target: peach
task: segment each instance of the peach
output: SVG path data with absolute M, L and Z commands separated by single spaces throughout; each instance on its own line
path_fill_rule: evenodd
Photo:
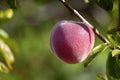
M 91 51 L 94 45 L 94 33 L 92 29 L 86 24 L 82 22 L 69 21 L 65 20 L 63 21 L 61 21 L 57 23 L 54 27 L 51 32 L 50 39 L 50 45 L 51 49 L 56 56 L 63 61 L 67 63 L 73 64 L 78 63 L 83 61 L 87 58 Z

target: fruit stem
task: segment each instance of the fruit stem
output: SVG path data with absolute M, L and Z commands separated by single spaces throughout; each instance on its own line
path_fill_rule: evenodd
M 118 15 L 118 31 L 120 34 L 120 0 L 118 0 L 118 6 L 119 10 Z
M 59 0 L 60 2 L 64 4 L 64 6 L 70 10 L 80 21 L 85 23 L 91 27 L 92 28 L 94 32 L 98 37 L 99 38 L 105 43 L 109 43 L 109 42 L 103 35 L 99 33 L 99 31 L 95 28 L 86 20 L 85 20 L 84 16 L 83 18 L 82 16 L 78 11 L 73 8 L 64 0 Z

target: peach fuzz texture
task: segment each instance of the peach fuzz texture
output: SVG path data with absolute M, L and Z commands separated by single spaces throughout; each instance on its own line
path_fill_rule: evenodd
M 56 24 L 53 28 L 50 35 L 50 45 L 51 49 L 56 56 L 63 61 L 67 63 L 72 64 L 78 63 L 83 61 L 87 58 L 91 51 L 94 45 L 94 33 L 93 31 L 89 26 L 82 22 L 78 22 L 63 20 L 65 21 L 61 21 Z

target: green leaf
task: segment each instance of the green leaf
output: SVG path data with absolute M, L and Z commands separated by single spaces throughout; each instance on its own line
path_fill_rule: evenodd
M 16 43 L 15 42 L 15 41 L 10 38 L 9 37 L 8 35 L 4 30 L 0 29 L 0 53 L 4 59 L 5 62 L 7 66 L 8 67 L 4 66 L 6 65 L 1 62 L 0 63 L 0 72 L 8 73 L 10 69 L 11 71 L 13 68 L 12 67 L 12 63 L 15 61 L 12 51 L 17 52 L 18 52 L 18 48 Z
M 19 51 L 19 49 L 16 43 L 13 39 L 9 38 L 7 39 L 3 39 L 6 44 L 10 47 L 13 52 L 18 53 Z
M 115 36 L 113 35 L 115 34 L 108 34 L 107 36 L 109 40 L 113 45 L 117 47 L 118 43 L 119 44 Z
M 108 44 L 104 43 L 103 43 L 99 45 L 93 49 L 91 53 L 85 61 L 83 63 L 85 68 L 86 67 L 91 63 L 91 60 L 92 62 L 94 58 L 100 53 L 105 50 L 109 47 Z
M 116 0 L 94 0 L 94 2 L 95 2 L 102 8 L 106 10 L 112 10 L 113 8 L 113 2 Z
M 4 11 L 4 14 L 5 18 L 10 19 L 13 17 L 14 13 L 12 9 L 8 9 Z
M 112 51 L 112 57 L 114 57 L 120 55 L 120 50 L 119 49 L 115 49 L 113 50 Z
M 120 67 L 120 55 L 118 55 L 116 59 L 116 62 L 119 67 Z
M 116 29 L 111 29 L 109 32 L 108 30 L 107 37 L 112 46 L 116 47 L 114 48 L 119 48 L 120 50 L 120 35 Z
M 85 3 L 89 3 L 91 1 L 88 0 L 84 0 Z
M 97 0 L 99 1 L 98 4 L 99 6 L 106 10 L 112 10 L 113 8 L 113 4 L 114 0 Z
M 1 39 L 11 48 L 13 52 L 17 53 L 19 51 L 18 47 L 16 43 L 13 39 L 9 38 L 8 34 L 4 31 L 5 30 L 0 29 L 0 39 Z
M 6 63 L 10 70 L 11 69 L 12 71 L 12 64 L 14 61 L 14 57 L 12 52 L 8 45 L 5 44 L 3 40 L 0 39 L 0 52 L 5 60 Z
M 6 65 L 1 62 L 0 63 L 0 72 L 7 73 L 9 72 L 9 70 L 6 66 Z
M 7 38 L 9 38 L 9 35 L 2 29 L 0 29 L 0 37 Z
M 96 75 L 98 79 L 102 80 L 106 80 L 103 76 L 102 74 L 98 74 Z
M 106 69 L 108 80 L 120 80 L 120 65 L 117 64 L 120 64 L 120 60 L 119 62 L 120 58 L 116 57 L 112 57 L 112 56 L 111 52 L 109 55 L 108 53 L 108 57 L 106 65 Z

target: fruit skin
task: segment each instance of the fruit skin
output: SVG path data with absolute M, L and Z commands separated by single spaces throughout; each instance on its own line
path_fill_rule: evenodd
M 84 61 L 90 53 L 94 45 L 94 33 L 93 31 L 89 26 L 82 22 L 78 22 L 63 20 L 65 21 L 61 21 L 57 23 L 54 27 L 51 32 L 50 39 L 50 45 L 51 49 L 56 56 L 63 61 L 70 64 L 73 64 Z

